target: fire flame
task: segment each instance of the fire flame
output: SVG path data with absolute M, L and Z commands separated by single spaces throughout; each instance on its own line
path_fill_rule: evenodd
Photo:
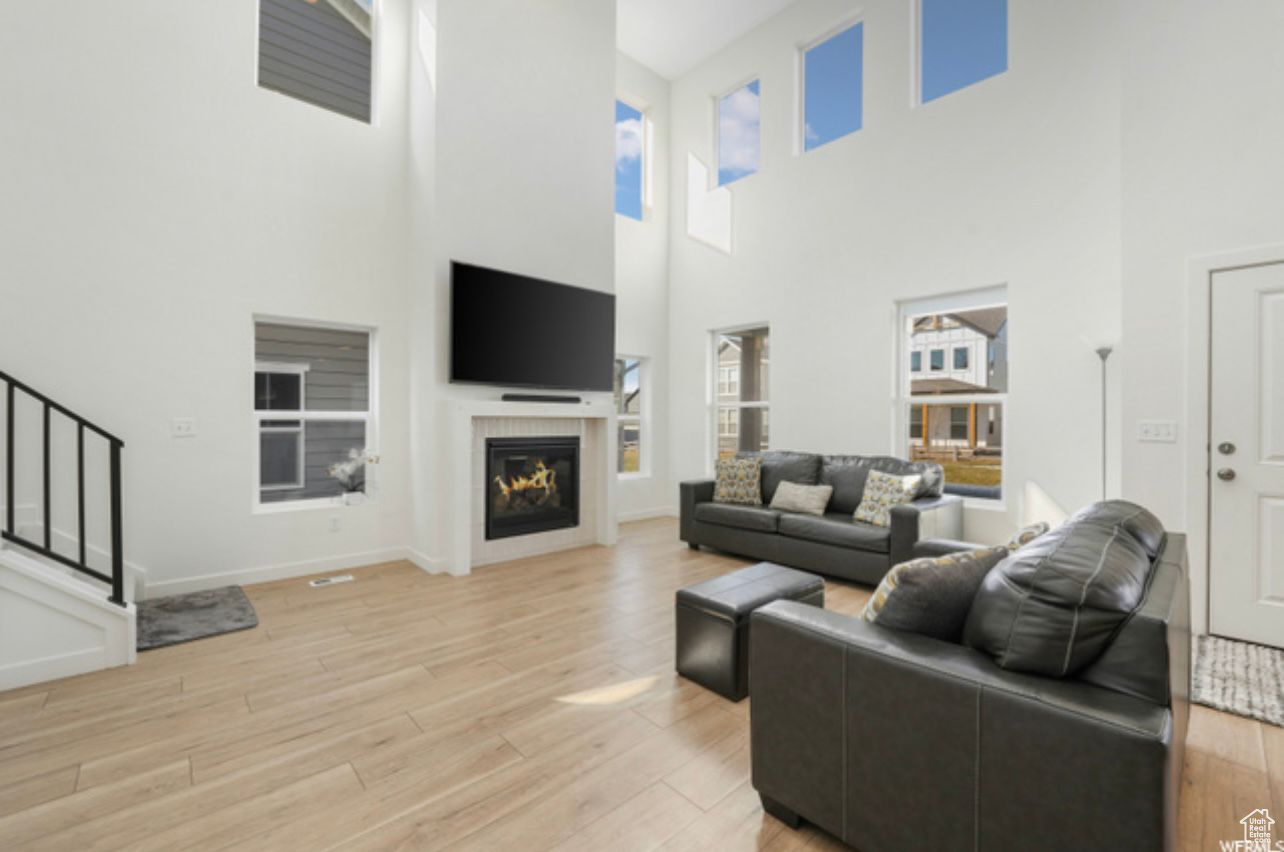
M 495 481 L 501 490 L 503 496 L 508 497 L 513 493 L 522 493 L 528 491 L 543 490 L 548 497 L 557 492 L 555 471 L 547 467 L 542 460 L 537 460 L 535 472 L 529 476 L 520 475 L 506 482 L 502 477 L 496 476 Z

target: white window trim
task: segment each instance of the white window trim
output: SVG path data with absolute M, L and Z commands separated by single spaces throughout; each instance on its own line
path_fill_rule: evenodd
M 898 352 L 894 365 L 896 395 L 893 422 L 893 454 L 905 459 L 910 459 L 909 412 L 912 406 L 968 405 L 972 403 L 1000 405 L 1002 412 L 1004 452 L 1001 457 L 1001 496 L 998 500 L 965 496 L 964 504 L 966 508 L 1005 510 L 1012 489 L 1009 476 L 1009 458 L 1006 450 L 1009 443 L 1010 425 L 1008 393 L 948 395 L 914 395 L 909 391 L 913 374 L 910 369 L 910 319 L 919 316 L 1003 306 L 1010 310 L 1006 284 L 898 303 L 896 343 Z M 1009 361 L 1009 382 L 1012 366 Z M 931 375 L 928 368 L 922 372 Z
M 652 222 L 654 215 L 654 122 L 652 116 L 652 107 L 640 99 L 630 95 L 616 94 L 616 100 L 640 112 L 642 125 L 641 178 L 641 192 L 642 218 L 638 221 L 617 212 L 618 217 L 646 223 Z
M 793 152 L 796 157 L 809 153 L 806 144 L 806 54 L 813 48 L 849 29 L 864 22 L 863 14 L 846 17 L 811 39 L 797 44 L 795 52 L 795 121 L 793 145 Z M 862 98 L 861 128 L 829 141 L 833 142 L 854 135 L 864 128 L 864 103 Z M 862 89 L 864 82 L 864 44 L 862 31 L 861 41 L 862 45 L 861 80 Z M 824 143 L 813 150 L 823 147 L 829 143 Z
M 744 78 L 738 83 L 715 94 L 712 99 L 712 115 L 713 155 L 709 178 L 710 182 L 709 191 L 725 188 L 757 175 L 762 170 L 762 120 L 761 99 L 762 79 L 761 74 L 756 73 Z M 719 182 L 721 167 L 720 104 L 724 98 L 756 81 L 759 83 L 759 159 L 756 170 L 724 185 Z
M 639 427 L 639 449 L 640 459 L 639 470 L 630 472 L 616 471 L 618 479 L 622 481 L 629 481 L 647 479 L 652 476 L 651 455 L 652 457 L 651 426 L 651 380 L 650 359 L 644 356 L 617 354 L 616 360 L 632 360 L 638 362 L 638 372 L 639 388 L 642 399 L 641 411 L 637 414 L 622 414 L 617 411 L 616 415 L 618 435 L 618 423 L 636 422 Z
M 708 349 L 711 367 L 705 371 L 710 404 L 709 422 L 711 429 L 711 439 L 706 442 L 708 455 L 707 462 L 707 470 L 712 474 L 718 457 L 718 440 L 720 435 L 719 412 L 723 410 L 761 409 L 770 411 L 770 399 L 758 401 L 721 402 L 718 397 L 718 378 L 720 364 L 718 360 L 718 341 L 720 336 L 762 329 L 766 329 L 770 340 L 771 327 L 769 322 L 757 322 L 716 329 L 710 332 Z M 770 389 L 770 372 L 768 373 L 768 388 Z M 770 359 L 768 359 L 768 371 L 770 371 Z
M 922 0 L 911 0 L 911 20 L 910 35 L 911 43 L 909 52 L 911 67 L 909 76 L 911 89 L 910 96 L 910 107 L 913 109 L 925 106 L 928 102 L 922 101 L 922 68 L 923 64 L 922 43 Z M 1011 7 L 1008 11 L 1008 71 L 1011 67 Z M 981 80 L 963 87 L 967 88 L 985 80 Z M 963 89 L 957 89 L 947 94 L 954 94 Z M 933 100 L 938 100 L 949 95 L 944 95 Z
M 259 431 L 263 420 L 293 419 L 321 422 L 345 422 L 362 421 L 365 425 L 365 448 L 368 454 L 376 458 L 380 457 L 378 427 L 380 362 L 378 357 L 380 336 L 377 328 L 363 325 L 302 319 L 279 315 L 256 314 L 251 317 L 250 332 L 252 365 L 250 396 L 254 431 L 252 440 L 251 512 L 256 515 L 281 513 L 350 507 L 341 496 L 289 501 L 265 502 L 261 500 L 262 487 L 259 481 L 261 466 Z M 253 374 L 262 371 L 261 367 L 266 365 L 276 372 L 306 370 L 308 365 L 261 361 L 254 357 L 253 348 L 257 327 L 260 323 L 368 334 L 368 407 L 366 411 L 331 412 L 319 411 L 260 411 L 253 409 Z M 367 464 L 364 506 L 373 503 L 378 492 L 377 467 Z M 304 392 L 301 388 L 301 403 Z

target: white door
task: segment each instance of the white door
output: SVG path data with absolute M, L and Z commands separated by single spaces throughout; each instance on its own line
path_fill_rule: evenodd
M 1210 629 L 1215 634 L 1284 648 L 1284 262 L 1216 273 L 1212 282 L 1210 462 Z

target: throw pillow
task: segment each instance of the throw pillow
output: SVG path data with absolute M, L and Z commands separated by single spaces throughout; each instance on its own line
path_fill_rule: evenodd
M 994 547 L 913 560 L 896 565 L 885 575 L 861 614 L 864 620 L 882 626 L 915 633 L 955 643 L 960 642 L 973 600 L 987 573 L 1009 555 L 1007 547 Z
M 1006 546 L 1008 550 L 1014 551 L 1029 543 L 1040 536 L 1048 532 L 1050 528 L 1049 524 L 1045 522 L 1036 522 L 1017 531 L 1009 540 Z
M 828 485 L 804 485 L 783 480 L 777 487 L 770 504 L 770 508 L 782 511 L 795 512 L 823 516 L 834 488 Z
M 713 502 L 761 506 L 761 457 L 756 457 L 719 459 L 715 464 L 715 485 Z
M 891 506 L 910 503 L 915 499 L 922 481 L 921 475 L 897 476 L 872 469 L 867 477 L 861 501 L 854 514 L 854 519 L 885 527 L 890 525 Z

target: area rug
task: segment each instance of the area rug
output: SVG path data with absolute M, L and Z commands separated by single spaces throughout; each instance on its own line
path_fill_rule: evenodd
M 1238 715 L 1284 727 L 1284 652 L 1278 649 L 1211 636 L 1197 637 L 1191 700 L 1201 704 Z
M 239 585 L 142 601 L 137 604 L 137 650 L 143 651 L 256 627 L 258 622 L 254 608 Z

